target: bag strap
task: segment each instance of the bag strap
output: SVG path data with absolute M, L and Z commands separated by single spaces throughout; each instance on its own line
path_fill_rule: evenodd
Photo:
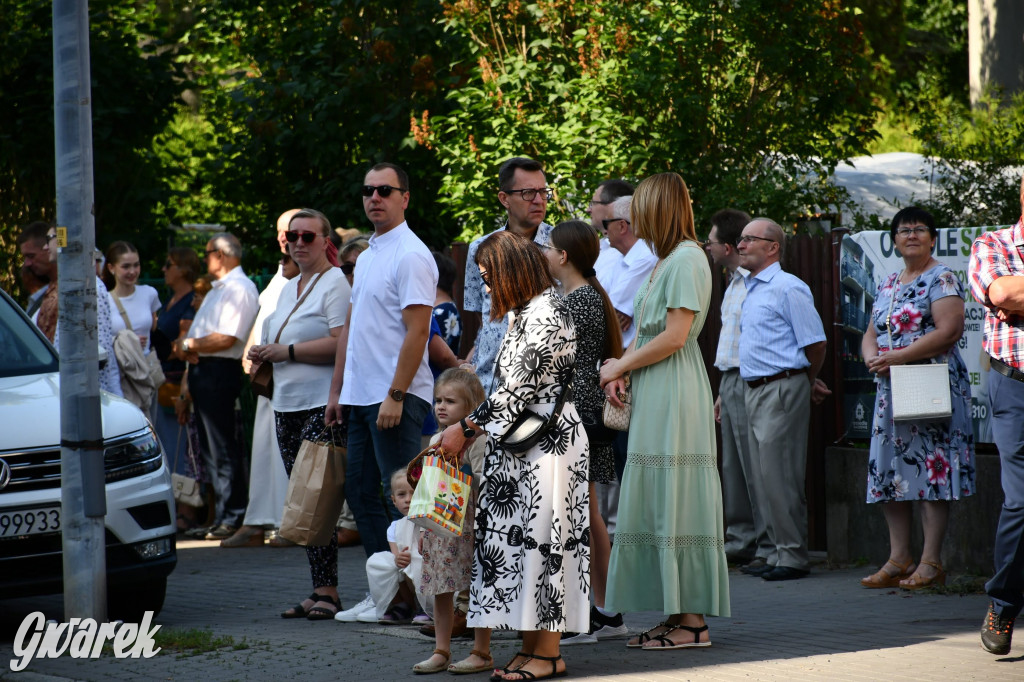
M 313 289 L 325 273 L 329 270 L 331 266 L 317 273 L 317 277 L 308 285 L 306 290 L 298 300 L 293 308 L 284 321 L 279 329 L 276 337 L 274 343 L 279 343 L 280 338 L 284 328 L 287 324 L 291 317 L 304 302 L 311 293 Z
M 114 300 L 127 330 L 133 330 L 133 329 L 128 316 L 119 296 L 113 292 L 109 293 Z
M 192 466 L 193 473 L 195 473 L 198 481 L 198 468 L 196 458 L 192 446 L 192 442 L 189 429 L 185 428 L 186 438 L 186 443 L 187 447 L 186 451 Z M 180 435 L 180 428 L 179 433 Z
M 886 325 L 889 342 L 889 351 L 893 350 L 892 330 L 891 327 L 892 314 L 895 300 L 901 289 L 901 285 L 900 281 L 905 270 L 901 270 L 894 281 L 888 313 L 886 319 Z

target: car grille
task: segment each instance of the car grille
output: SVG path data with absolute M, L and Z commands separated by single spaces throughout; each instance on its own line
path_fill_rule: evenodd
M 0 491 L 0 495 L 16 492 L 60 487 L 61 469 L 60 460 L 61 456 L 60 449 L 46 448 L 37 448 L 18 451 L 0 453 L 0 458 L 10 467 L 11 477 L 9 483 Z

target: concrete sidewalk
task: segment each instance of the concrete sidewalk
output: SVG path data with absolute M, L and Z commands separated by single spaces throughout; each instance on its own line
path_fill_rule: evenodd
M 622 639 L 563 648 L 570 678 L 621 682 L 647 680 L 1024 680 L 1024 632 L 1020 632 L 1011 657 L 995 657 L 980 649 L 978 632 L 988 603 L 985 596 L 866 590 L 857 582 L 872 569 L 829 569 L 818 566 L 807 579 L 772 584 L 731 570 L 732 618 L 709 618 L 712 648 L 655 652 L 626 649 Z M 24 674 L 9 671 L 13 637 L 25 614 L 42 609 L 49 618 L 61 619 L 61 598 L 29 599 L 0 602 L 0 679 L 153 680 L 248 680 L 398 680 L 412 677 L 411 666 L 429 655 L 434 643 L 411 626 L 383 626 L 280 619 L 279 613 L 311 592 L 304 550 L 300 548 L 221 549 L 215 542 L 180 542 L 178 567 L 170 578 L 166 603 L 157 621 L 166 629 L 208 628 L 217 636 L 232 636 L 236 646 L 195 655 L 166 651 L 150 660 L 115 659 L 111 653 L 96 661 L 67 658 L 34 660 Z M 347 608 L 361 599 L 366 590 L 365 555 L 360 547 L 339 550 L 342 601 Z M 514 654 L 517 642 L 510 633 L 495 633 L 493 655 L 500 665 Z M 660 621 L 660 613 L 627 614 L 626 623 L 635 632 Z M 469 639 L 453 642 L 454 659 L 469 654 Z M 485 680 L 483 673 L 466 679 Z M 444 672 L 437 679 L 451 679 Z

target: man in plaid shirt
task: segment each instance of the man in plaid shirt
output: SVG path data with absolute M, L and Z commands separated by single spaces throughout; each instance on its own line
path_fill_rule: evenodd
M 969 267 L 969 277 L 972 294 L 986 309 L 983 347 L 991 357 L 988 390 L 994 439 L 1000 454 L 1002 485 L 1005 497 L 999 520 L 994 546 L 995 575 L 986 585 L 986 591 L 992 600 L 981 631 L 982 646 L 992 654 L 1004 655 L 1010 652 L 1014 620 L 1024 606 L 1024 180 L 1021 189 L 1022 219 L 1012 227 L 984 234 L 974 242 Z

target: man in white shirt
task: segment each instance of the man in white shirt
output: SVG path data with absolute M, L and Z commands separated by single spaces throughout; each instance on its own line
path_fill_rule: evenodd
M 759 465 L 750 459 L 748 423 L 744 401 L 745 385 L 739 374 L 739 347 L 740 317 L 746 292 L 744 278 L 749 272 L 739 265 L 738 241 L 744 228 L 752 219 L 747 213 L 734 209 L 722 209 L 711 217 L 712 227 L 705 247 L 716 267 L 726 271 L 728 281 L 721 307 L 721 330 L 714 365 L 722 372 L 714 410 L 715 418 L 721 425 L 722 441 L 721 458 L 721 473 L 726 534 L 725 550 L 730 561 L 747 564 L 754 568 L 762 567 L 771 553 L 763 514 L 754 501 L 760 484 Z
M 646 243 L 635 236 L 630 222 L 631 194 L 617 199 L 610 205 L 611 217 L 602 221 L 610 246 L 623 257 L 604 271 L 605 280 L 600 280 L 602 273 L 598 270 L 598 277 L 608 294 L 612 304 L 616 310 L 622 330 L 624 348 L 629 346 L 635 336 L 633 299 L 650 275 L 658 260 Z
M 214 281 L 193 321 L 186 338 L 174 343 L 174 350 L 188 357 L 187 381 L 188 395 L 193 401 L 199 433 L 200 451 L 216 493 L 214 524 L 205 534 L 207 540 L 222 540 L 233 535 L 242 522 L 248 499 L 248 477 L 242 447 L 235 435 L 235 403 L 240 393 L 242 376 L 241 360 L 243 349 L 258 311 L 258 290 L 241 268 L 242 247 L 238 239 L 227 233 L 219 233 L 208 241 L 205 252 L 208 273 Z
M 597 260 L 594 266 L 598 279 L 607 290 L 606 281 L 611 282 L 608 278 L 611 268 L 618 265 L 623 256 L 619 251 L 611 246 L 607 237 L 604 224 L 613 217 L 611 205 L 618 199 L 625 196 L 632 196 L 634 188 L 631 184 L 621 179 L 610 179 L 602 182 L 597 186 L 586 210 L 590 218 L 592 227 L 601 236 L 600 245 L 601 249 Z
M 502 164 L 499 170 L 497 198 L 507 213 L 506 224 L 497 231 L 506 230 L 542 245 L 548 243 L 552 226 L 544 222 L 548 202 L 552 196 L 552 190 L 547 186 L 543 166 L 537 161 L 523 157 L 513 157 Z M 506 317 L 496 321 L 490 320 L 490 299 L 475 261 L 475 255 L 481 243 L 494 232 L 489 232 L 470 243 L 467 255 L 464 281 L 463 330 L 460 356 L 469 358 L 487 394 L 492 390 L 494 366 L 507 326 Z M 469 351 L 475 349 L 470 358 Z
M 348 428 L 348 458 L 345 489 L 367 556 L 389 549 L 386 534 L 390 520 L 400 516 L 390 499 L 390 479 L 395 470 L 404 467 L 419 452 L 422 424 L 433 401 L 433 379 L 428 366 L 427 345 L 438 276 L 436 264 L 427 246 L 412 231 L 403 216 L 410 199 L 408 175 L 398 165 L 380 162 L 367 172 L 362 190 L 364 211 L 375 228 L 368 247 L 360 256 L 355 272 L 348 317 L 339 337 L 335 364 L 324 421 L 329 425 L 341 422 L 341 404 L 351 405 Z M 379 490 L 383 482 L 387 509 L 382 505 Z

